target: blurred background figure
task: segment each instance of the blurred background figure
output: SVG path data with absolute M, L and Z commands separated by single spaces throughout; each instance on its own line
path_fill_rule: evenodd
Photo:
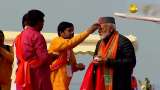
M 139 83 L 141 87 L 140 86 L 141 90 L 154 90 L 154 89 L 151 84 L 149 79 L 148 79 L 146 76 L 144 81 L 139 80 Z
M 0 90 L 10 90 L 11 84 L 11 80 L 10 76 L 11 78 L 12 68 L 12 64 L 14 59 L 13 56 L 14 56 L 13 54 L 13 50 L 11 46 L 7 45 L 4 44 L 4 38 L 5 40 L 4 34 L 2 30 L 0 30 Z

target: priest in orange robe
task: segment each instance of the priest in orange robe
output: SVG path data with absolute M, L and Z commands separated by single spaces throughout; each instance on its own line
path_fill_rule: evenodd
M 81 63 L 77 64 L 76 59 L 74 53 L 72 49 L 82 42 L 85 39 L 99 27 L 99 25 L 98 24 L 94 24 L 83 32 L 75 36 L 74 35 L 74 27 L 72 23 L 68 22 L 61 22 L 58 27 L 58 37 L 53 38 L 53 39 L 50 44 L 49 49 L 49 53 L 59 53 L 59 58 L 54 61 L 53 62 L 50 66 L 51 72 L 51 79 L 53 90 L 69 90 L 69 85 L 74 72 L 78 70 L 83 70 L 85 68 L 83 64 Z

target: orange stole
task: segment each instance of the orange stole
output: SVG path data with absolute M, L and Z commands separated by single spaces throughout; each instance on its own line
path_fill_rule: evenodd
M 101 42 L 99 48 L 101 49 L 99 49 L 101 57 L 102 57 L 102 60 L 107 60 L 108 59 L 115 60 L 116 58 L 116 56 L 118 45 L 119 34 L 116 30 L 110 38 L 107 44 L 106 45 L 103 41 Z M 103 71 L 102 74 L 104 75 L 105 89 L 106 90 L 112 90 L 113 86 L 112 88 L 113 84 L 112 86 L 113 80 L 113 69 L 111 68 L 106 68 L 108 67 L 104 64 L 102 64 L 102 66 L 101 70 Z
M 67 55 L 68 54 L 64 53 L 56 59 L 50 66 L 51 71 L 57 70 L 62 66 L 66 64 L 67 64 Z

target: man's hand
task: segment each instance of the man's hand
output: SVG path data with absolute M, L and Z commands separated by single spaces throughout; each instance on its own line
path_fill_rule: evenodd
M 85 65 L 82 63 L 80 63 L 75 66 L 80 70 L 84 70 L 85 69 Z
M 99 64 L 103 63 L 103 61 L 101 57 L 102 56 L 95 56 L 92 62 L 95 64 Z
M 101 64 L 105 61 L 100 61 L 94 60 L 92 62 L 95 64 Z

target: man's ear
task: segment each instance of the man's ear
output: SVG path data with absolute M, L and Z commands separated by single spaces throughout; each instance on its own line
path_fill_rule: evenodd
M 60 32 L 60 36 L 63 36 L 63 32 Z

